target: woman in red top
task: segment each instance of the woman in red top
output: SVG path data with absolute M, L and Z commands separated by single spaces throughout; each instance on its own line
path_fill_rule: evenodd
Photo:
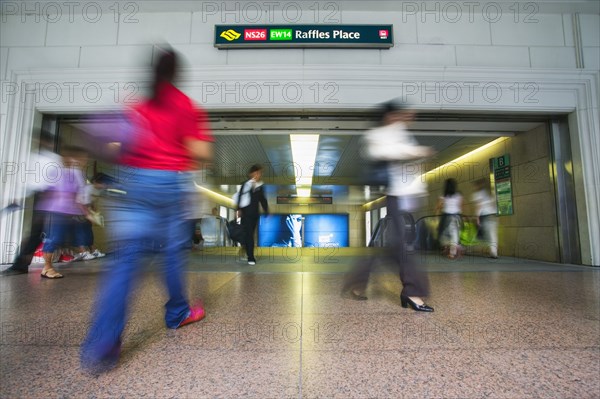
M 168 328 L 177 328 L 204 318 L 204 309 L 200 306 L 190 306 L 185 294 L 183 271 L 187 261 L 190 226 L 188 199 L 194 188 L 190 173 L 199 163 L 212 159 L 212 138 L 208 128 L 206 114 L 195 107 L 190 99 L 173 85 L 177 64 L 176 53 L 168 51 L 161 56 L 155 69 L 155 78 L 152 97 L 133 109 L 129 115 L 133 129 L 122 150 L 119 162 L 122 166 L 120 174 L 122 195 L 110 197 L 106 207 L 107 223 L 113 229 L 110 233 L 111 251 L 100 288 L 90 330 L 83 344 L 81 356 L 82 366 L 92 372 L 103 372 L 116 365 L 119 357 L 122 333 L 125 326 L 128 303 L 134 280 L 143 265 L 143 257 L 151 246 L 160 248 L 163 259 L 163 271 L 169 299 L 165 306 L 166 310 L 165 320 Z

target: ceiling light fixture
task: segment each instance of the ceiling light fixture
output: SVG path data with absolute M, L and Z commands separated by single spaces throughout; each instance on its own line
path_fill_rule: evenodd
M 212 190 L 200 185 L 195 182 L 194 183 L 196 189 L 200 191 L 205 193 L 208 197 L 218 201 L 221 201 L 233 208 L 237 207 L 236 206 L 236 205 L 232 199 L 232 198 L 216 192 Z
M 426 176 L 434 173 L 442 169 L 454 164 L 458 163 L 459 161 L 471 156 L 481 151 L 494 145 L 499 144 L 509 139 L 509 137 L 500 137 L 474 150 L 456 158 L 455 159 L 437 167 L 421 175 L 422 176 Z
M 297 187 L 296 191 L 297 193 L 297 197 L 310 197 L 311 195 L 311 188 L 310 186 L 308 187 Z
M 310 197 L 311 193 L 311 189 L 319 138 L 319 134 L 290 134 L 290 140 L 295 174 L 296 192 L 298 197 Z

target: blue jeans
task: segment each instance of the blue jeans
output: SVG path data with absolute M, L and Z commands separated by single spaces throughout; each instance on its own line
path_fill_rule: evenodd
M 169 300 L 165 305 L 166 309 L 165 319 L 167 327 L 176 328 L 191 313 L 185 292 L 184 279 L 184 268 L 187 261 L 190 224 L 187 213 L 189 209 L 189 191 L 194 189 L 191 180 L 187 174 L 178 172 L 142 169 L 129 169 L 126 181 L 117 188 L 122 191 L 109 197 L 105 206 L 106 224 L 109 229 L 110 252 L 107 257 L 106 270 L 101 281 L 93 315 L 91 327 L 82 347 L 82 361 L 100 361 L 118 346 L 125 326 L 128 304 L 133 287 L 144 261 L 144 255 L 150 252 L 152 248 L 159 248 L 160 255 L 164 257 L 162 270 L 168 292 Z
M 92 223 L 88 219 L 81 220 L 75 219 L 73 223 L 75 231 L 75 235 L 73 244 L 78 247 L 89 247 L 93 245 L 94 239 Z
M 42 251 L 45 253 L 52 253 L 67 243 L 67 238 L 72 235 L 76 226 L 73 220 L 74 215 L 52 212 L 46 212 L 45 228 L 46 236 Z

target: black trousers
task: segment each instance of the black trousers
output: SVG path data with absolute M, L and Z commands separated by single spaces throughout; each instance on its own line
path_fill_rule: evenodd
M 46 212 L 34 210 L 32 218 L 32 227 L 29 236 L 25 238 L 20 245 L 19 252 L 11 268 L 14 269 L 27 270 L 33 258 L 36 249 L 42 241 L 42 236 L 45 226 Z
M 399 197 L 387 196 L 386 202 L 388 215 L 391 217 L 391 224 L 388 228 L 387 235 L 387 246 L 384 250 L 384 256 L 376 255 L 360 259 L 356 264 L 352 272 L 349 273 L 345 281 L 344 290 L 355 289 L 363 293 L 366 289 L 372 268 L 379 262 L 384 260 L 388 260 L 394 269 L 398 273 L 403 286 L 401 295 L 425 297 L 429 295 L 429 284 L 428 275 L 422 269 L 419 263 L 419 258 L 407 251 L 406 239 L 407 235 L 405 220 L 399 206 Z
M 255 231 L 258 223 L 259 217 L 258 215 L 254 215 L 244 216 L 242 213 L 241 224 L 244 230 L 245 236 L 245 247 L 247 256 L 249 261 L 256 261 L 254 254 L 254 248 L 255 244 L 254 237 Z

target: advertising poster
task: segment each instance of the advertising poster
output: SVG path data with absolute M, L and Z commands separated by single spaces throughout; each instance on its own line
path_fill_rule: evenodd
M 505 179 L 500 181 L 496 181 L 496 193 L 497 207 L 498 215 L 512 215 L 513 213 L 512 192 L 512 188 L 510 179 Z
M 261 215 L 259 220 L 258 229 L 258 247 L 303 247 L 302 236 L 302 231 L 304 220 L 303 215 L 297 214 L 272 214 L 268 215 Z
M 349 247 L 349 220 L 347 214 L 271 214 L 269 215 L 261 215 L 258 227 L 258 246 L 263 247 Z
M 308 247 L 349 247 L 349 219 L 347 214 L 312 214 L 305 216 L 304 243 Z

